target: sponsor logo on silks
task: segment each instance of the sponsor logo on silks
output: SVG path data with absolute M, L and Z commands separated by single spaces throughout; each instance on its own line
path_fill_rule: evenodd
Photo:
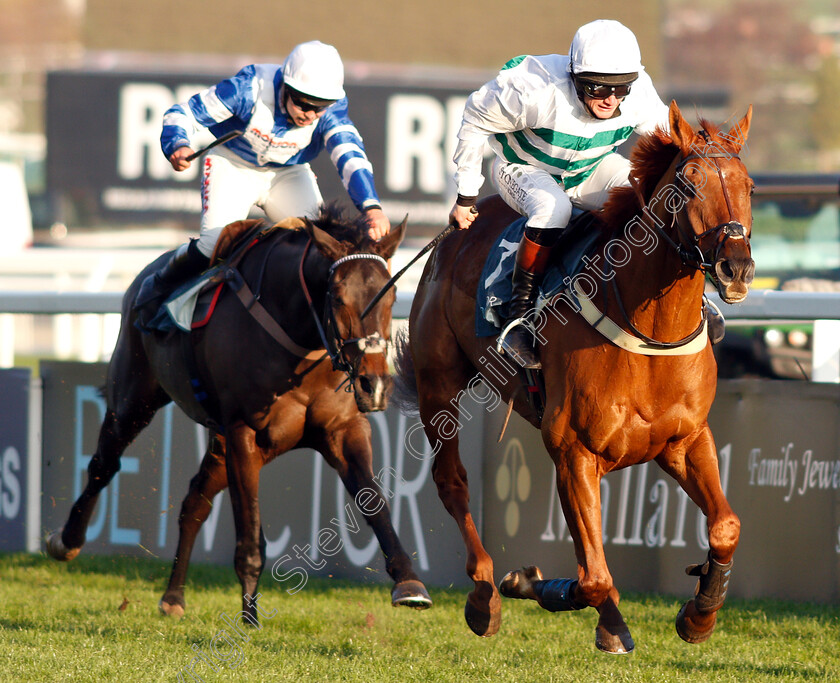
M 504 525 L 506 533 L 511 537 L 515 536 L 519 528 L 520 518 L 519 504 L 525 502 L 529 497 L 531 489 L 531 475 L 527 466 L 521 442 L 514 437 L 508 442 L 503 457 L 496 474 L 495 488 L 498 498 L 503 502 L 507 501 L 504 514 Z
M 281 138 L 277 138 L 270 134 L 264 133 L 258 129 L 254 128 L 249 131 L 249 132 L 268 144 L 270 147 L 287 148 L 297 149 L 299 146 L 297 142 L 286 140 Z

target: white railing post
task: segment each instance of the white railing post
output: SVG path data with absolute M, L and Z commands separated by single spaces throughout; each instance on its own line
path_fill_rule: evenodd
M 14 366 L 15 350 L 15 326 L 14 315 L 6 313 L 0 313 L 0 367 L 5 368 L 10 368 Z
M 815 320 L 813 328 L 812 382 L 840 383 L 840 320 Z

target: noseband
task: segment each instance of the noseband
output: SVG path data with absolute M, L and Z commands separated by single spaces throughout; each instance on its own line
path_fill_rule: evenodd
M 306 299 L 325 349 L 330 357 L 333 369 L 347 373 L 347 391 L 351 391 L 357 377 L 362 356 L 369 354 L 387 354 L 388 342 L 378 331 L 366 336 L 343 339 L 339 330 L 334 312 L 333 297 L 331 291 L 332 280 L 338 266 L 351 261 L 360 260 L 373 260 L 382 264 L 387 272 L 387 261 L 378 255 L 367 253 L 351 254 L 340 258 L 331 264 L 328 274 L 323 317 L 319 317 L 315 308 L 303 275 L 303 265 L 312 240 L 307 243 L 300 262 L 299 277 Z M 347 350 L 357 348 L 361 353 L 354 362 L 348 359 L 346 354 Z M 331 333 L 328 335 L 325 328 Z

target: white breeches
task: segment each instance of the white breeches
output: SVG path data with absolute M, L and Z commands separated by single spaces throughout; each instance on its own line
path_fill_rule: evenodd
M 206 154 L 202 167 L 202 207 L 201 230 L 197 246 L 201 253 L 209 257 L 212 253 L 221 230 L 231 222 L 247 218 L 253 205 L 263 210 L 270 221 L 277 222 L 290 216 L 315 218 L 323 201 L 315 175 L 308 164 L 270 168 L 254 167 L 223 147 Z
M 603 159 L 588 178 L 568 191 L 550 174 L 538 168 L 522 164 L 509 163 L 498 157 L 494 161 L 492 167 L 492 182 L 505 202 L 520 214 L 527 217 L 527 227 L 539 228 L 564 229 L 568 223 L 574 206 L 588 210 L 596 210 L 602 208 L 612 187 L 629 185 L 630 162 L 618 153 L 612 153 Z

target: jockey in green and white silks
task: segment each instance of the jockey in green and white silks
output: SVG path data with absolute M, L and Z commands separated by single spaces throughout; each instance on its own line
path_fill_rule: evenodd
M 539 367 L 528 331 L 514 323 L 531 309 L 535 292 L 546 266 L 549 251 L 570 219 L 573 205 L 590 211 L 602 208 L 612 187 L 629 184 L 630 162 L 614 150 L 634 133 L 642 134 L 668 125 L 668 107 L 662 102 L 642 64 L 638 44 L 632 32 L 617 21 L 599 20 L 580 27 L 572 42 L 569 55 L 520 56 L 509 61 L 495 78 L 470 96 L 466 104 L 454 157 L 458 197 L 450 218 L 461 228 L 468 228 L 476 216 L 472 209 L 483 184 L 482 166 L 485 143 L 495 152 L 491 181 L 505 201 L 527 219 L 526 231 L 518 251 L 510 313 L 500 343 L 504 351 L 526 367 Z

